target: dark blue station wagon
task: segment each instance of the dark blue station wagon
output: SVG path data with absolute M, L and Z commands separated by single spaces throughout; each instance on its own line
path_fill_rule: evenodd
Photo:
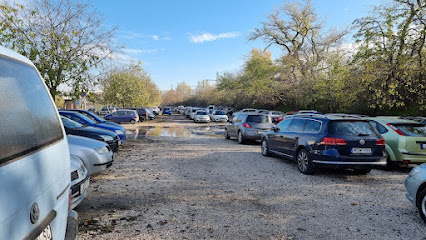
M 286 119 L 278 124 L 273 130 L 265 133 L 262 138 L 262 153 L 265 157 L 273 154 L 294 160 L 297 164 L 299 171 L 305 174 L 313 174 L 317 167 L 349 168 L 358 173 L 364 174 L 369 173 L 374 166 L 382 166 L 386 165 L 385 148 L 385 141 L 377 131 L 372 127 L 368 121 L 358 118 L 339 116 L 314 115 L 301 115 Z

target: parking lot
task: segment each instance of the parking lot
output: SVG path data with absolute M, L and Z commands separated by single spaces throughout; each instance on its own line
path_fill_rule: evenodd
M 114 164 L 110 169 L 92 178 L 88 196 L 77 209 L 79 216 L 79 239 L 86 239 L 362 239 L 426 239 L 423 224 L 416 209 L 405 197 L 404 181 L 411 168 L 404 166 L 388 171 L 374 169 L 368 175 L 356 175 L 349 171 L 333 170 L 321 170 L 312 176 L 301 174 L 293 162 L 275 157 L 262 157 L 259 142 L 240 145 L 234 140 L 226 140 L 223 135 L 225 123 L 197 124 L 181 115 L 159 116 L 155 121 L 126 125 L 128 141 L 114 157 Z

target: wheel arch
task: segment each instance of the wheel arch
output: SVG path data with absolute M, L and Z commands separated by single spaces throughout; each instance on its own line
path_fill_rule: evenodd
M 419 196 L 421 192 L 425 189 L 426 189 L 426 181 L 422 183 L 417 190 L 416 195 L 416 200 L 415 198 L 416 202 L 416 203 L 417 208 L 419 203 L 418 199 L 419 201 Z

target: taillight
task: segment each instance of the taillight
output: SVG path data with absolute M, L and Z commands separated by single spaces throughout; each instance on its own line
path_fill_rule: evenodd
M 379 139 L 376 141 L 376 145 L 385 146 L 385 139 L 381 138 L 383 139 Z
M 250 124 L 248 123 L 244 123 L 242 126 L 246 128 L 252 128 Z
M 326 137 L 321 140 L 320 145 L 332 145 L 334 146 L 339 145 L 347 145 L 347 143 L 344 139 L 338 138 L 328 137 Z
M 399 129 L 395 126 L 389 123 L 386 124 L 391 128 L 397 133 L 402 136 L 405 136 L 405 134 Z
M 402 160 L 403 164 L 409 164 L 410 162 L 410 160 L 403 160 L 403 162 Z

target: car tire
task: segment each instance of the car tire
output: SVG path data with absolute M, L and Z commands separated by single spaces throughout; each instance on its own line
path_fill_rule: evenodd
M 225 139 L 230 139 L 230 137 L 228 133 L 228 131 L 226 128 L 225 133 Z
M 364 168 L 362 169 L 353 169 L 354 173 L 362 175 L 367 174 L 371 172 L 372 168 Z
M 426 223 L 426 188 L 424 188 L 419 194 L 416 203 L 417 203 L 417 207 L 419 211 L 420 216 L 425 223 Z
M 237 140 L 239 144 L 244 144 L 245 142 L 244 138 L 241 131 L 239 131 L 238 134 Z
M 135 124 L 136 121 L 133 119 L 131 119 L 130 122 L 130 124 Z
M 261 143 L 261 149 L 262 155 L 267 157 L 271 156 L 271 152 L 270 154 L 268 144 L 266 139 L 263 139 Z
M 309 156 L 308 152 L 304 149 L 302 149 L 298 151 L 296 159 L 297 165 L 300 172 L 304 174 L 310 175 L 314 173 L 314 166 L 312 160 Z

